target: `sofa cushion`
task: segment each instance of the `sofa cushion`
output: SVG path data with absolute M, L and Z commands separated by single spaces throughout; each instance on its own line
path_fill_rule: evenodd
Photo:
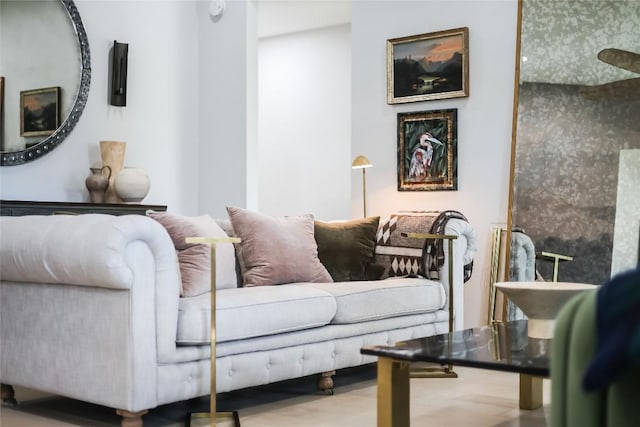
M 320 260 L 330 273 L 334 281 L 343 281 L 368 280 L 366 273 L 369 265 L 373 260 L 377 229 L 380 216 L 366 218 L 348 221 L 326 222 L 315 220 L 314 225 L 315 239 L 318 245 L 318 255 Z
M 188 297 L 200 295 L 210 290 L 211 275 L 210 270 L 211 252 L 209 244 L 187 244 L 185 240 L 188 237 L 211 237 L 218 238 L 227 236 L 220 226 L 208 215 L 193 217 L 179 215 L 167 212 L 157 212 L 149 210 L 147 215 L 162 224 L 169 234 L 177 251 L 182 281 L 182 289 L 181 294 Z M 236 265 L 234 247 L 230 244 L 221 244 L 216 247 L 216 289 L 237 288 Z
M 242 240 L 238 245 L 238 255 L 242 271 L 244 286 L 274 285 L 299 282 L 333 282 L 331 276 L 318 258 L 317 244 L 314 238 L 313 215 L 308 215 L 281 217 L 274 217 L 240 208 L 227 207 L 234 234 Z
M 441 309 L 445 306 L 446 296 L 442 283 L 420 278 L 390 278 L 385 280 L 373 281 L 339 282 L 328 284 L 301 284 L 300 286 L 324 291 L 334 296 L 337 304 L 337 312 L 331 324 L 347 324 L 429 312 Z
M 290 285 L 283 286 L 265 286 L 219 290 L 216 294 L 216 342 L 222 342 L 271 335 L 323 326 L 329 323 L 336 313 L 336 301 L 330 294 L 323 290 Z M 177 344 L 209 344 L 210 334 L 210 293 L 180 300 L 177 339 Z

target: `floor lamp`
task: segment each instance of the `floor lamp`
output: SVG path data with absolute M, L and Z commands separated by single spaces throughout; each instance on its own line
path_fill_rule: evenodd
M 363 212 L 365 219 L 367 215 L 366 208 L 366 168 L 369 168 L 373 166 L 369 159 L 363 155 L 358 155 L 353 161 L 352 165 L 352 169 L 362 169 L 363 189 Z

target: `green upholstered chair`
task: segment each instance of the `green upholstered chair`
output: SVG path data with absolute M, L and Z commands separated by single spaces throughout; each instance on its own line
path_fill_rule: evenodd
M 592 392 L 585 392 L 582 387 L 583 376 L 595 353 L 597 337 L 596 330 L 596 302 L 597 290 L 585 292 L 573 298 L 562 309 L 557 318 L 552 346 L 551 373 L 551 427 L 605 427 L 640 426 L 640 369 L 629 370 L 618 380 L 606 387 Z

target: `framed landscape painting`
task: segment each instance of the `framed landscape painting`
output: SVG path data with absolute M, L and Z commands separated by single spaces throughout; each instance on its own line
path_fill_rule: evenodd
M 387 98 L 388 104 L 392 104 L 461 97 L 469 96 L 468 35 L 468 28 L 464 27 L 450 30 L 392 39 L 387 41 Z
M 33 136 L 43 136 L 50 135 L 59 127 L 60 117 L 60 87 L 50 87 L 47 88 L 23 91 L 20 92 L 20 117 L 21 119 L 20 136 L 26 137 Z
M 404 113 L 398 113 L 398 191 L 424 191 L 457 190 L 457 109 L 446 109 L 420 112 Z

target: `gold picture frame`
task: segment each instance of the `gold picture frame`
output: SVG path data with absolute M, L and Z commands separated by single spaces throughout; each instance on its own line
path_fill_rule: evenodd
M 45 88 L 23 91 L 20 92 L 20 136 L 25 137 L 50 135 L 58 129 L 60 122 L 60 87 L 49 87 Z
M 468 27 L 464 27 L 449 30 L 391 39 L 387 40 L 387 104 L 393 104 L 463 97 L 469 96 L 469 58 Z
M 398 160 L 397 170 L 398 174 L 398 191 L 430 191 L 457 190 L 457 109 L 443 109 L 430 111 L 403 113 L 398 113 L 398 148 L 397 152 Z

